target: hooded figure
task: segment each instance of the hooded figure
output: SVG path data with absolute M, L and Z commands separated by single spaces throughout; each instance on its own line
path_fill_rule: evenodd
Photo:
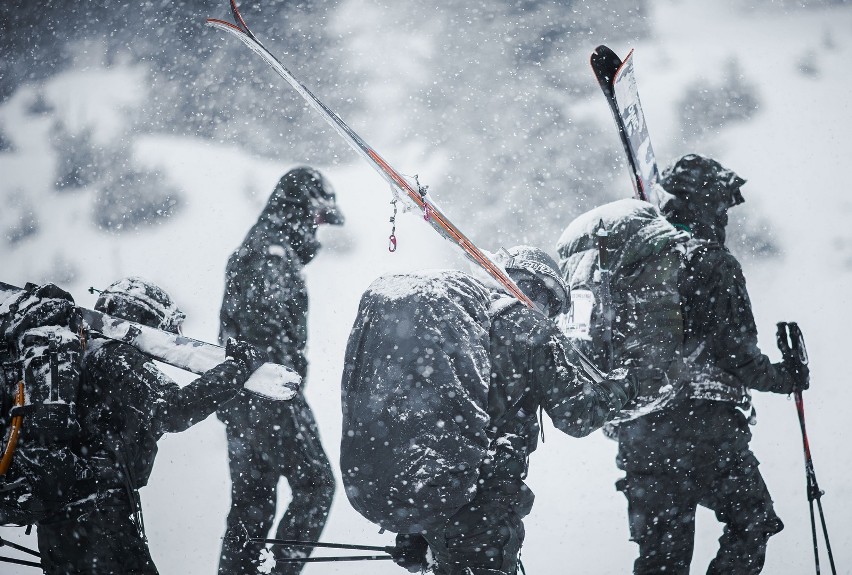
M 616 485 L 627 497 L 632 540 L 639 544 L 639 557 L 634 564 L 634 574 L 688 574 L 693 550 L 695 510 L 698 505 L 710 508 L 724 527 L 719 550 L 707 574 L 757 574 L 763 567 L 768 538 L 783 528 L 749 445 L 754 414 L 750 399 L 750 389 L 785 394 L 808 387 L 808 366 L 771 362 L 757 346 L 757 332 L 741 266 L 724 245 L 727 210 L 745 201 L 739 189 L 746 181 L 711 158 L 688 153 L 663 172 L 660 184 L 666 193 L 661 212 L 672 224 L 691 233 L 678 285 L 683 319 L 683 387 L 678 396 L 661 410 L 618 425 L 618 466 L 627 473 Z
M 666 193 L 660 195 L 664 198 L 661 209 L 671 223 L 689 229 L 695 238 L 725 244 L 725 231 L 728 221 L 727 210 L 745 201 L 740 190 L 746 181 L 731 170 L 724 167 L 717 161 L 698 154 L 686 154 L 662 172 L 659 183 Z
M 244 339 L 267 353 L 271 361 L 293 368 L 305 380 L 307 372 L 306 356 L 308 296 L 302 272 L 303 267 L 315 257 L 321 245 L 316 236 L 319 225 L 343 225 L 344 218 L 337 207 L 335 194 L 327 180 L 314 168 L 300 167 L 287 172 L 278 182 L 257 221 L 227 263 L 225 292 L 220 312 L 220 342 L 232 336 Z M 217 414 L 226 423 L 232 484 L 231 505 L 219 566 L 219 573 L 230 575 L 256 572 L 261 546 L 246 541 L 244 536 L 266 537 L 275 517 L 277 483 L 280 477 L 286 477 L 292 492 L 292 499 L 276 531 L 277 538 L 316 541 L 323 530 L 334 493 L 334 477 L 320 440 L 314 416 L 303 395 L 299 394 L 290 402 L 271 402 L 244 394 Z M 283 562 L 272 573 L 297 575 L 304 564 Z M 275 549 L 284 557 L 309 555 L 311 548 L 287 549 Z
M 38 538 L 43 570 L 50 574 L 85 573 L 130 573 L 152 575 L 158 573 L 148 550 L 143 524 L 138 489 L 146 485 L 156 457 L 158 439 L 165 433 L 182 431 L 211 415 L 218 407 L 236 396 L 250 376 L 266 359 L 249 345 L 231 339 L 226 346 L 227 359 L 182 388 L 160 371 L 149 358 L 130 345 L 90 332 L 83 360 L 83 375 L 77 399 L 77 416 L 80 423 L 79 450 L 88 462 L 92 473 L 89 492 L 80 493 L 78 499 L 38 524 Z M 118 280 L 100 294 L 94 309 L 128 320 L 177 333 L 184 316 L 164 290 L 149 282 L 135 277 Z
M 528 458 L 537 446 L 540 410 L 545 411 L 559 430 L 576 437 L 585 436 L 613 417 L 637 392 L 635 381 L 621 368 L 598 382 L 576 367 L 573 349 L 552 320 L 568 307 L 568 291 L 552 258 L 537 248 L 519 246 L 497 254 L 495 259 L 538 308 L 528 308 L 490 278 L 448 270 L 434 270 L 380 277 L 364 293 L 347 346 L 342 384 L 343 424 L 341 443 L 341 471 L 349 500 L 361 515 L 398 535 L 393 559 L 414 573 L 427 567 L 427 550 L 431 550 L 434 573 L 442 575 L 515 575 L 524 534 L 523 517 L 529 513 L 534 497 L 525 482 Z

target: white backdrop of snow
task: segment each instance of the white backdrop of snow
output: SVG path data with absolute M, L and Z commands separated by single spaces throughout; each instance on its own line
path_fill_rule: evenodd
M 852 506 L 852 488 L 844 475 L 852 469 L 852 451 L 842 442 L 852 390 L 846 363 L 850 312 L 849 224 L 852 206 L 844 191 L 852 128 L 846 67 L 852 54 L 852 5 L 820 10 L 745 14 L 731 10 L 728 4 L 669 0 L 655 5 L 655 37 L 632 46 L 612 45 L 622 55 L 634 46 L 640 91 L 655 150 L 662 161 L 688 151 L 705 151 L 747 177 L 745 211 L 766 216 L 784 253 L 779 259 L 743 261 L 764 351 L 775 359 L 774 322 L 796 320 L 805 331 L 812 362 L 812 388 L 805 397 L 811 446 L 837 562 L 843 574 L 852 566 L 852 530 L 846 517 Z M 287 156 L 286 140 L 281 142 L 281 163 L 253 158 L 240 151 L 188 138 L 144 137 L 133 150 L 137 162 L 159 167 L 186 196 L 181 212 L 163 224 L 120 235 L 103 234 L 90 227 L 92 189 L 62 194 L 52 192 L 55 159 L 48 143 L 49 117 L 23 113 L 36 90 L 26 87 L 0 107 L 0 120 L 17 149 L 0 155 L 0 195 L 22 189 L 38 207 L 44 231 L 14 246 L 0 244 L 1 280 L 18 285 L 55 276 L 57 264 L 77 271 L 74 281 L 62 283 L 85 306 L 95 302 L 85 290 L 89 285 L 104 287 L 122 275 L 141 275 L 163 286 L 187 313 L 185 334 L 215 342 L 225 261 L 249 228 L 280 175 L 301 160 Z M 327 248 L 306 269 L 310 294 L 308 399 L 316 412 L 325 446 L 333 463 L 338 460 L 340 424 L 339 386 L 344 346 L 362 291 L 378 275 L 431 267 L 468 266 L 413 214 L 398 219 L 398 253 L 387 253 L 389 193 L 377 175 L 353 155 L 351 163 L 324 169 L 335 186 L 348 223 L 342 230 L 322 230 Z M 612 486 L 620 475 L 614 465 L 615 445 L 599 434 L 578 441 L 553 432 L 532 458 L 529 482 L 538 499 L 528 519 L 523 558 L 528 574 L 628 572 L 636 549 L 628 540 L 625 500 Z M 214 573 L 230 495 L 223 426 L 212 416 L 187 432 L 163 437 L 154 471 L 142 497 L 152 553 L 163 575 Z M 784 396 L 757 395 L 759 418 L 752 444 L 786 529 L 770 541 L 765 573 L 806 573 L 813 569 L 800 439 L 793 403 Z M 715 134 L 703 150 L 682 149 L 674 104 L 685 83 L 718 73 L 731 56 L 737 56 L 744 72 L 758 87 L 763 102 L 755 119 Z M 118 68 L 102 74 L 70 72 L 47 83 L 45 96 L 68 121 L 88 119 L 96 134 L 121 134 L 121 116 L 115 112 L 145 90 L 134 70 Z M 382 133 L 381 123 L 415 122 L 396 106 L 370 127 L 352 126 L 398 169 L 421 176 L 465 168 L 444 163 L 399 142 L 374 140 L 370 133 Z M 386 545 L 392 540 L 353 512 L 339 488 L 323 540 Z M 721 530 L 710 512 L 699 512 L 693 572 L 704 572 Z M 305 574 L 369 572 L 376 575 L 402 572 L 389 562 L 365 564 L 308 564 Z M 815 50 L 819 77 L 797 74 L 796 61 L 809 50 Z M 388 53 L 371 53 L 371 46 L 358 45 L 365 55 L 404 63 L 405 43 Z M 580 110 L 609 120 L 605 102 L 596 93 Z M 19 529 L 0 528 L 0 535 L 18 543 L 36 544 Z M 32 573 L 32 568 L 4 565 L 3 574 Z M 448 214 L 461 226 L 477 214 Z M 166 368 L 178 381 L 189 382 L 192 376 Z M 828 33 L 836 46 L 830 52 L 821 48 Z M 622 174 L 625 195 L 632 193 L 628 177 Z M 494 238 L 473 238 L 487 248 Z M 384 78 L 383 88 L 393 90 L 393 79 Z M 432 190 L 438 199 L 452 190 Z

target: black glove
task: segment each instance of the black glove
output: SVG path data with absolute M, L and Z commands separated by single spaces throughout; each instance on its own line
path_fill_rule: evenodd
M 240 364 L 247 374 L 252 374 L 262 365 L 268 362 L 268 358 L 266 354 L 248 343 L 234 338 L 228 338 L 226 344 L 226 356 L 231 359 Z
M 778 347 L 782 354 L 783 361 L 779 364 L 772 364 L 776 369 L 780 369 L 787 377 L 783 377 L 784 381 L 777 385 L 778 392 L 787 394 L 802 391 L 809 388 L 809 377 L 808 356 L 802 332 L 797 323 L 793 322 L 778 322 L 776 335 Z
M 808 365 L 801 362 L 796 356 L 792 357 L 785 357 L 782 363 L 783 368 L 789 375 L 793 382 L 793 387 L 790 392 L 802 391 L 809 389 L 809 369 Z
M 396 545 L 389 552 L 394 562 L 398 565 L 413 573 L 423 572 L 428 566 L 426 555 L 428 548 L 428 544 L 426 540 L 422 535 L 416 534 L 398 534 L 396 538 Z

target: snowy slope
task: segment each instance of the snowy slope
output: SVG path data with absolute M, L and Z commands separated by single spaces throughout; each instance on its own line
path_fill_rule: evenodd
M 843 479 L 852 467 L 851 451 L 841 441 L 852 388 L 846 380 L 846 327 L 852 320 L 847 294 L 852 286 L 852 235 L 847 224 L 852 206 L 841 189 L 852 130 L 845 65 L 852 56 L 852 6 L 809 11 L 738 13 L 724 3 L 668 0 L 657 4 L 653 39 L 631 46 L 612 45 L 619 54 L 636 47 L 636 68 L 652 140 L 662 162 L 683 152 L 673 107 L 684 86 L 698 77 L 719 75 L 727 58 L 737 55 L 745 73 L 757 84 L 763 104 L 755 118 L 708 140 L 704 149 L 746 177 L 744 210 L 766 217 L 784 254 L 779 259 L 743 261 L 765 352 L 775 359 L 774 321 L 795 320 L 802 326 L 811 352 L 813 388 L 805 397 L 812 448 L 840 573 L 850 573 L 852 534 L 847 517 L 852 505 L 852 490 Z M 256 159 L 237 150 L 186 138 L 145 137 L 133 149 L 136 161 L 159 167 L 184 194 L 185 203 L 174 217 L 154 227 L 116 236 L 96 231 L 90 226 L 90 190 L 59 194 L 51 191 L 54 158 L 47 142 L 50 119 L 23 113 L 34 91 L 20 91 L 0 108 L 0 121 L 17 148 L 0 156 L 0 199 L 17 190 L 34 200 L 44 231 L 12 247 L 0 243 L 0 279 L 13 284 L 54 278 L 86 306 L 95 300 L 85 290 L 90 284 L 101 288 L 122 275 L 137 274 L 163 285 L 187 312 L 186 334 L 214 342 L 225 260 L 249 228 L 279 176 L 300 160 L 287 157 L 285 140 L 281 147 L 281 162 Z M 399 252 L 387 253 L 389 194 L 380 179 L 353 155 L 341 166 L 323 167 L 335 187 L 348 224 L 323 236 L 328 248 L 306 269 L 311 297 L 308 398 L 315 409 L 329 456 L 336 463 L 340 425 L 339 386 L 343 350 L 361 291 L 379 274 L 410 269 L 468 265 L 413 215 L 399 218 Z M 613 489 L 615 445 L 598 434 L 580 441 L 563 436 L 546 424 L 546 443 L 532 456 L 529 482 L 538 499 L 528 520 L 523 558 L 528 574 L 628 573 L 636 546 L 628 541 L 625 500 Z M 229 497 L 224 428 L 212 417 L 184 433 L 165 437 L 149 486 L 141 490 L 152 553 L 163 575 L 214 573 Z M 758 396 L 759 417 L 753 447 L 787 529 L 771 540 L 765 573 L 805 573 L 813 570 L 800 441 L 793 403 L 783 396 Z M 143 88 L 133 71 L 119 67 L 95 78 L 74 71 L 51 81 L 44 92 L 68 116 L 94 118 L 104 134 L 120 133 L 121 117 L 97 112 L 128 105 Z M 355 514 L 339 490 L 323 540 L 388 545 L 392 538 Z M 418 173 L 424 183 L 441 170 L 460 170 L 399 147 L 385 150 L 360 126 L 352 126 L 403 172 Z M 710 513 L 699 514 L 694 573 L 703 572 L 721 531 Z M 304 573 L 401 573 L 398 567 L 382 562 L 367 564 L 314 564 Z M 810 49 L 816 52 L 817 77 L 797 73 L 796 62 Z M 596 94 L 582 110 L 609 118 L 603 98 Z M 0 536 L 35 545 L 18 530 L 0 528 Z M 32 573 L 33 569 L 3 565 L 2 573 Z M 103 89 L 81 91 L 82 84 L 102 83 Z M 833 39 L 833 51 L 823 49 L 826 33 Z M 388 115 L 398 122 L 409 121 L 401 111 Z M 73 280 L 62 281 L 56 270 L 66 270 Z M 631 186 L 626 172 L 621 180 L 628 195 Z M 472 238 L 487 249 L 491 238 Z M 463 214 L 450 214 L 465 230 Z M 438 200 L 450 190 L 433 190 Z M 188 376 L 169 370 L 185 382 Z

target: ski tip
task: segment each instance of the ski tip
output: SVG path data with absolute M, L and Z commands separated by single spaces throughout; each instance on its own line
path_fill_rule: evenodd
M 593 52 L 590 57 L 591 64 L 597 68 L 604 67 L 610 69 L 616 69 L 621 65 L 622 60 L 615 52 L 605 45 L 599 45 Z
M 599 45 L 591 55 L 589 62 L 599 83 L 601 88 L 609 98 L 612 91 L 612 82 L 616 73 L 622 64 L 622 61 L 611 49 L 604 45 Z
M 621 60 L 614 51 L 605 45 L 598 45 L 595 49 L 592 56 L 600 59 L 613 60 L 617 59 L 617 60 L 621 61 Z

